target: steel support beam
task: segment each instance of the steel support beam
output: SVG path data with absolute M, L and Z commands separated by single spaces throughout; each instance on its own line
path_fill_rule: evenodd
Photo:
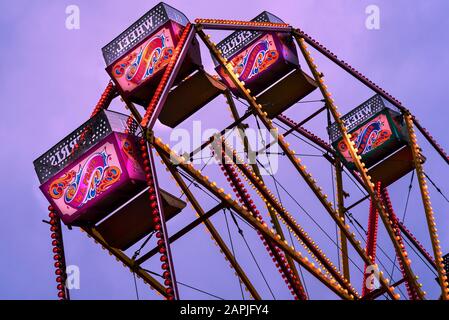
M 290 149 L 284 139 L 282 135 L 278 135 L 273 138 L 278 139 L 279 145 L 298 172 L 304 179 L 326 210 L 346 235 L 351 243 L 366 264 L 372 262 L 366 254 L 364 250 L 360 245 L 360 241 L 356 241 L 354 232 L 351 234 L 348 229 L 349 226 L 344 224 L 339 217 L 337 212 L 333 208 L 331 203 L 327 201 L 326 196 L 322 193 L 321 189 L 317 186 L 316 182 L 306 170 L 304 166 L 300 164 L 300 159 L 295 157 L 295 152 Z M 270 132 L 275 129 L 270 119 L 263 113 L 262 106 L 256 102 L 256 100 L 244 86 L 243 84 L 233 72 L 232 67 L 223 57 L 209 39 L 209 38 L 201 29 L 197 29 L 197 33 L 209 49 L 214 58 L 223 66 L 225 71 L 248 102 L 253 110 Z M 389 287 L 388 283 L 381 275 L 380 281 L 383 285 L 389 288 L 388 292 L 391 297 L 395 299 L 399 298 L 394 292 L 393 288 Z
M 165 290 L 165 287 L 150 275 L 149 273 L 138 266 L 136 266 L 133 260 L 120 250 L 117 249 L 110 246 L 96 230 L 95 228 L 89 228 L 85 227 L 80 229 L 84 230 L 90 237 L 91 237 L 103 247 L 108 250 L 110 254 L 115 256 L 116 259 L 120 261 L 126 266 L 133 272 L 142 278 L 144 282 L 150 285 L 150 287 L 156 289 L 160 294 L 166 298 L 168 296 Z
M 254 299 L 261 300 L 261 297 L 247 276 L 243 269 L 239 264 L 230 250 L 210 220 L 206 219 L 204 223 L 206 227 L 235 271 Z M 176 167 L 174 167 L 170 156 L 163 152 L 164 150 L 158 147 L 158 151 L 164 163 L 180 187 L 199 216 L 202 217 L 206 214 L 201 206 L 179 173 Z M 227 206 L 226 201 L 221 204 Z
M 379 95 L 391 103 L 405 114 L 411 114 L 410 110 L 403 106 L 402 103 L 357 70 L 344 61 L 339 59 L 336 55 L 303 31 L 299 29 L 294 29 L 293 34 L 297 37 L 303 38 L 307 43 L 352 76 Z M 413 116 L 413 120 L 416 126 L 447 164 L 449 164 L 449 156 L 430 134 L 427 130 L 420 125 L 415 116 Z
M 411 284 L 416 291 L 419 298 L 424 299 L 424 294 L 410 266 L 410 261 L 406 256 L 395 236 L 392 224 L 384 207 L 379 200 L 374 189 L 374 185 L 367 173 L 367 170 L 360 157 L 354 147 L 354 143 L 350 138 L 349 134 L 342 121 L 333 100 L 330 96 L 321 74 L 317 69 L 309 52 L 306 47 L 305 40 L 302 38 L 296 35 L 295 38 L 316 82 L 317 82 L 321 92 L 334 119 L 337 124 L 343 139 L 343 140 L 347 146 L 351 156 L 368 192 L 380 215 L 389 236 L 398 254 L 399 258 L 404 265 L 404 268 Z
M 252 31 L 271 32 L 278 32 L 291 33 L 292 27 L 287 24 L 283 23 L 260 22 L 250 21 L 227 20 L 221 19 L 205 19 L 199 18 L 195 19 L 195 23 L 200 27 L 205 29 L 224 30 L 231 30 L 235 31 L 240 30 Z
M 424 248 L 421 243 L 419 243 L 415 237 L 405 226 L 402 222 L 398 221 L 398 227 L 399 227 L 401 231 L 414 246 L 430 264 L 435 270 L 437 269 L 435 261 L 431 256 Z
M 196 219 L 192 222 L 168 238 L 168 242 L 171 244 L 185 235 L 199 225 L 203 223 L 225 207 L 225 206 L 222 202 L 211 209 L 203 215 Z M 135 261 L 136 265 L 140 265 L 149 259 L 153 256 L 158 252 L 158 247 L 155 247 L 145 254 L 140 258 Z
M 256 160 L 257 155 L 254 156 L 254 154 L 245 132 L 245 128 L 241 123 L 238 127 L 238 131 L 242 141 L 244 147 L 244 151 L 247 155 L 249 160 L 250 160 L 253 171 L 258 178 L 263 182 L 263 178 L 261 174 L 258 166 Z M 281 226 L 276 215 L 276 212 L 272 206 L 267 206 L 267 209 L 270 215 L 271 221 L 276 232 L 281 236 L 281 240 L 285 240 L 285 236 Z M 231 94 L 228 90 L 226 93 L 226 98 L 232 114 L 235 121 L 240 118 L 239 114 Z M 299 288 L 304 288 L 302 283 L 301 278 L 294 262 L 290 256 L 286 256 L 287 261 L 289 266 L 293 273 L 299 283 Z M 302 293 L 306 298 L 307 296 L 304 289 Z
M 345 223 L 345 218 L 344 195 L 342 173 L 342 165 L 340 161 L 336 157 L 336 162 L 334 167 L 335 169 L 336 185 L 337 205 L 339 216 L 343 223 Z M 339 231 L 340 249 L 340 253 L 342 264 L 343 273 L 346 279 L 350 281 L 349 256 L 348 252 L 347 239 L 344 233 L 340 229 Z
M 190 163 L 186 163 L 185 159 L 176 154 L 167 146 L 163 144 L 161 140 L 155 139 L 154 145 L 161 156 L 164 155 L 168 159 L 174 159 L 178 165 L 183 170 L 211 193 L 220 200 L 225 202 L 227 206 L 239 215 L 258 231 L 272 241 L 282 250 L 294 260 L 302 266 L 316 278 L 326 286 L 333 292 L 343 299 L 354 299 L 354 296 L 347 293 L 347 290 L 343 289 L 334 279 L 330 279 L 322 273 L 321 269 L 316 268 L 313 263 L 309 261 L 298 252 L 288 245 L 286 241 L 280 241 L 277 234 L 266 225 L 262 224 L 245 209 L 229 196 L 224 194 L 223 190 L 218 188 L 216 183 L 210 181 L 197 170 Z
M 263 200 L 265 200 L 269 206 L 273 208 L 292 231 L 304 244 L 307 250 L 308 249 L 317 260 L 332 276 L 337 281 L 352 294 L 357 298 L 358 294 L 350 284 L 348 280 L 343 277 L 332 263 L 324 254 L 321 250 L 306 233 L 302 228 L 285 210 L 277 199 L 267 191 L 267 188 L 261 179 L 254 174 L 247 165 L 237 158 L 237 161 L 233 162 L 246 178 L 247 178 L 260 194 Z M 231 162 L 234 161 L 233 157 L 237 157 L 235 153 L 227 147 L 225 150 Z
M 189 22 L 185 27 L 174 53 L 170 61 L 165 70 L 161 80 L 148 106 L 145 114 L 140 124 L 145 128 L 153 128 L 154 125 L 164 105 L 170 91 L 182 65 L 192 42 L 195 36 L 195 29 Z
M 412 116 L 409 114 L 405 114 L 405 119 L 410 141 L 414 164 L 420 188 L 421 195 L 430 238 L 431 242 L 440 285 L 442 293 L 442 300 L 449 300 L 449 285 L 444 266 L 441 248 L 439 242 L 434 215 L 433 209 L 431 205 L 430 197 L 424 172 L 419 148 L 414 130 Z

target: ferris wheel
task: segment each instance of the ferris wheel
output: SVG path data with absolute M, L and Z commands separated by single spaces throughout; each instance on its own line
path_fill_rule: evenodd
M 439 288 L 439 299 L 449 299 L 448 255 L 444 256 L 440 244 L 428 184 L 436 185 L 423 170 L 429 163 L 418 143 L 417 132 L 448 165 L 449 157 L 411 111 L 395 98 L 303 31 L 286 23 L 266 10 L 250 21 L 211 19 L 196 19 L 193 24 L 181 11 L 160 2 L 102 49 L 110 80 L 87 121 L 36 160 L 34 164 L 42 192 L 49 202 L 49 217 L 58 295 L 59 299 L 69 299 L 62 227 L 79 228 L 150 287 L 168 300 L 181 299 L 176 271 L 184 267 L 173 257 L 171 245 L 202 224 L 237 277 L 241 289 L 248 291 L 248 297 L 255 300 L 276 298 L 270 287 L 271 278 L 264 276 L 240 225 L 257 235 L 268 256 L 293 299 L 303 300 L 314 299 L 307 289 L 304 274 L 316 281 L 338 298 L 347 300 L 398 299 L 422 300 L 428 298 L 410 256 L 411 251 L 429 267 L 428 273 L 436 275 L 435 287 Z M 191 150 L 179 150 L 159 138 L 155 125 L 157 120 L 174 130 L 218 97 L 224 99 L 233 119 L 231 123 L 220 120 L 223 130 L 212 134 Z M 423 206 L 414 214 L 421 214 L 427 223 L 417 227 L 427 231 L 432 249 L 427 249 L 395 211 L 388 189 L 407 174 L 417 181 Z M 341 114 L 331 93 L 332 86 L 311 55 L 316 54 L 337 66 L 372 91 L 371 97 L 350 108 L 349 113 Z M 298 139 L 319 152 L 320 158 L 331 168 L 333 195 L 328 196 L 302 158 L 308 156 L 291 149 Z M 237 258 L 228 224 L 234 224 L 264 280 L 256 282 L 241 258 Z M 289 188 L 297 183 L 305 188 L 321 214 L 310 213 L 301 206 L 300 194 Z M 303 103 L 321 106 L 302 119 L 292 119 L 284 114 L 291 107 Z M 170 219 L 190 211 L 189 204 L 197 218 L 176 232 L 171 232 Z M 305 128 L 306 124 L 320 116 L 327 116 L 321 124 L 328 136 L 321 136 Z M 325 233 L 338 252 L 337 261 L 322 245 L 322 240 L 315 237 L 316 231 Z M 201 48 L 206 47 L 215 65 L 214 75 L 203 67 Z M 392 262 L 401 276 L 393 283 L 392 274 L 381 261 L 378 250 Z M 229 235 L 223 235 L 210 218 L 219 214 L 224 214 Z M 216 44 L 212 41 L 207 30 L 227 30 L 233 32 Z M 367 224 L 363 226 L 351 212 L 364 204 L 370 207 L 365 213 Z M 273 166 L 276 157 L 281 157 L 288 173 L 278 177 Z M 126 113 L 107 110 L 112 101 L 119 98 L 124 102 Z M 321 218 L 330 221 L 336 230 L 336 239 L 325 232 Z M 282 200 L 279 189 L 301 209 L 293 212 Z M 160 260 L 160 272 L 152 272 L 144 266 L 152 259 Z M 155 159 L 159 160 L 171 179 L 163 182 Z M 161 188 L 162 184 L 175 184 L 181 197 Z M 394 250 L 387 254 L 379 244 L 378 237 L 390 244 Z M 212 198 L 216 203 L 210 210 L 204 209 L 204 197 Z M 209 154 L 207 163 L 194 161 L 205 152 Z M 264 296 L 259 290 L 266 285 L 271 295 Z M 205 170 L 214 171 L 208 175 L 222 177 L 212 182 Z M 358 189 L 363 196 L 355 196 L 347 190 Z M 306 227 L 301 220 L 305 214 L 310 220 Z M 319 95 L 319 100 L 309 100 L 312 94 Z

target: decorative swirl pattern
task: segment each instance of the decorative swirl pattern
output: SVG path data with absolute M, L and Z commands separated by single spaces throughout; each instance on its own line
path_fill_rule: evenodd
M 75 171 L 71 170 L 65 174 L 61 177 L 52 182 L 49 187 L 48 191 L 50 195 L 53 199 L 59 199 L 63 196 L 64 192 L 64 189 L 68 186 L 75 176 Z
M 385 125 L 384 121 L 378 118 L 370 122 L 358 130 L 351 133 L 351 140 L 355 142 L 357 153 L 361 155 L 365 154 L 373 150 L 381 145 L 391 137 L 392 133 L 389 127 Z M 349 151 L 343 140 L 338 143 L 338 149 L 341 153 L 345 153 Z
M 146 46 L 141 48 L 140 51 L 135 60 L 126 71 L 126 76 L 127 80 L 137 83 L 154 73 L 154 66 L 161 56 L 161 54 L 165 44 L 165 39 L 163 35 L 152 38 Z
M 133 52 L 116 64 L 113 68 L 113 75 L 118 79 L 125 76 L 126 80 L 137 85 L 141 83 L 153 75 L 167 64 L 173 54 L 173 47 L 167 47 L 167 36 L 163 33 L 162 33 L 155 36 L 149 40 L 137 50 Z
M 366 153 L 372 150 L 372 147 L 373 143 L 376 139 L 381 129 L 381 125 L 380 121 L 376 121 L 371 123 L 366 127 L 362 130 L 361 134 L 359 134 L 356 138 L 356 145 L 358 155 Z
M 122 77 L 125 73 L 126 69 L 131 65 L 132 61 L 136 59 L 137 54 L 133 52 L 132 53 L 125 57 L 125 59 L 116 64 L 113 68 L 113 74 L 114 74 L 116 78 L 118 78 Z
M 107 168 L 106 168 L 104 172 L 103 178 L 99 184 L 97 188 L 97 194 L 100 194 L 105 191 L 112 185 L 119 180 L 121 173 L 120 169 L 116 166 L 111 166 Z
M 115 166 L 108 166 L 109 156 L 104 149 L 103 151 L 92 154 L 83 165 L 79 165 L 78 172 L 70 171 L 54 181 L 49 188 L 49 194 L 54 199 L 59 199 L 64 196 L 64 203 L 73 208 L 80 208 L 89 201 L 93 199 L 98 195 L 105 191 L 120 179 L 121 171 L 119 167 Z
M 275 50 L 269 50 L 270 46 L 270 42 L 265 39 L 256 44 L 249 50 L 247 54 L 242 57 L 239 57 L 236 62 L 236 67 L 234 71 L 238 74 L 240 74 L 239 79 L 243 81 L 251 78 L 267 69 L 271 65 L 278 59 L 278 52 Z
M 136 156 L 135 149 L 132 143 L 127 139 L 124 139 L 122 143 L 122 149 L 128 158 L 132 159 Z

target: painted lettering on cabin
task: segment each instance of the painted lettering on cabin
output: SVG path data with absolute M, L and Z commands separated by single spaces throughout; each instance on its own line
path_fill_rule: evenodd
M 149 33 L 153 28 L 154 27 L 153 16 L 149 16 L 148 19 L 143 20 L 138 27 L 137 27 L 125 37 L 118 42 L 117 41 L 117 45 L 116 52 L 119 53 L 125 50 L 137 39 L 143 35 Z

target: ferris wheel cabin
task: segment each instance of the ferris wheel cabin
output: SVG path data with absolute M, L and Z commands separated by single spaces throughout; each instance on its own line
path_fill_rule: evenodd
M 124 97 L 131 102 L 136 103 L 146 108 L 155 92 L 178 45 L 189 20 L 182 12 L 162 2 L 149 11 L 108 44 L 102 48 L 104 58 L 107 65 L 106 70 Z M 159 116 L 159 120 L 164 124 L 171 127 L 175 127 L 221 93 L 225 92 L 226 87 L 203 70 L 200 52 L 199 43 L 195 37 L 190 42 L 185 44 L 186 55 L 182 57 L 181 64 L 163 109 Z
M 385 186 L 389 185 L 414 169 L 413 157 L 411 152 L 407 130 L 402 114 L 394 109 L 392 105 L 379 95 L 375 95 L 353 110 L 341 117 L 351 136 L 351 140 L 354 141 L 357 152 L 363 162 L 368 169 L 368 173 L 374 182 L 381 182 Z M 334 148 L 346 167 L 352 171 L 356 168 L 348 149 L 335 122 L 327 128 Z M 425 157 L 421 156 L 423 162 Z
M 99 225 L 98 229 L 105 239 L 120 248 L 128 247 L 139 240 L 151 231 L 153 226 L 152 221 L 146 212 L 150 202 L 145 192 L 147 188 L 144 170 L 137 143 L 137 134 L 139 129 L 136 122 L 125 115 L 111 111 L 103 110 L 67 136 L 34 162 L 35 169 L 41 184 L 40 189 L 65 224 L 76 226 L 91 226 L 96 224 L 106 217 Z M 185 207 L 185 203 L 161 189 L 161 196 L 167 220 L 178 213 Z
M 221 51 L 223 56 L 231 62 L 234 72 L 257 99 L 271 119 L 312 92 L 317 88 L 316 82 L 301 70 L 295 45 L 292 36 L 286 33 L 267 32 L 242 30 L 234 32 L 229 36 L 217 44 L 217 48 Z M 217 72 L 235 95 L 240 95 L 232 80 L 228 77 L 219 63 L 215 61 Z M 261 22 L 284 23 L 281 19 L 266 11 L 265 11 L 250 21 Z

